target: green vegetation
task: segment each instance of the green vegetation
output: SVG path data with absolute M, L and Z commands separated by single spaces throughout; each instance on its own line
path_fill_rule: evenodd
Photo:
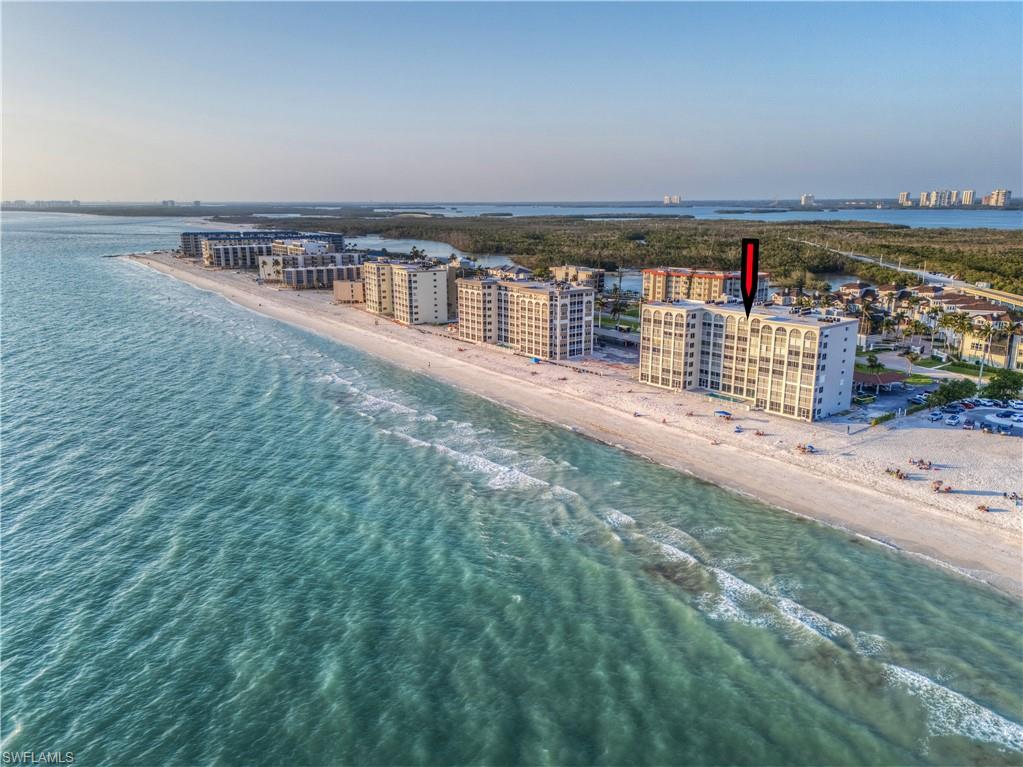
M 831 247 L 859 252 L 889 256 L 889 244 L 896 241 L 907 248 L 904 264 L 914 264 L 920 253 L 944 253 L 944 264 L 958 258 L 972 267 L 969 274 L 980 273 L 986 258 L 993 266 L 975 279 L 986 279 L 1007 290 L 1013 282 L 1023 292 L 1023 264 L 1015 272 L 1001 267 L 1003 255 L 1009 264 L 1023 252 L 1023 234 L 1017 231 L 971 230 L 926 230 L 860 222 L 770 222 L 669 218 L 590 221 L 582 217 L 473 217 L 459 218 L 364 215 L 352 216 L 343 211 L 339 217 L 301 219 L 303 229 L 334 231 L 355 235 L 376 234 L 395 239 L 424 239 L 444 242 L 468 253 L 502 255 L 533 269 L 570 262 L 609 269 L 660 266 L 738 268 L 738 239 L 753 236 L 761 240 L 761 264 L 775 284 L 817 288 L 823 287 L 820 274 L 840 272 L 854 274 L 872 282 L 918 283 L 916 276 L 845 257 L 823 248 L 801 244 L 799 240 L 827 242 Z M 270 227 L 295 226 L 295 219 L 221 217 L 225 221 L 255 223 Z M 948 253 L 942 251 L 942 242 L 950 242 Z M 946 270 L 936 259 L 933 266 Z
M 915 373 L 910 375 L 905 379 L 904 383 L 912 385 L 928 385 L 932 383 L 934 379 L 922 374 Z
M 993 371 L 983 391 L 984 396 L 1000 400 L 1017 398 L 1023 391 L 1023 373 L 1004 369 L 999 369 Z
M 871 426 L 875 426 L 895 418 L 895 412 L 889 412 L 879 416 L 873 418 L 870 423 Z
M 977 389 L 976 385 L 973 381 L 966 379 L 951 379 L 943 382 L 936 391 L 931 394 L 927 404 L 930 406 L 942 406 L 961 399 L 970 397 L 975 394 Z

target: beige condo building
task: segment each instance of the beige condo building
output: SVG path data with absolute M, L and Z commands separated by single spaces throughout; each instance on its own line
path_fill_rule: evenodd
M 498 280 L 493 278 L 474 279 L 458 279 L 459 338 L 468 342 L 501 344 L 522 353 L 544 359 L 568 359 L 592 354 L 594 341 L 594 314 L 595 292 L 592 287 L 563 283 Z
M 592 267 L 569 265 L 551 267 L 551 276 L 556 281 L 570 282 L 588 286 L 593 288 L 598 292 L 603 292 L 605 284 L 605 270 Z
M 442 324 L 448 322 L 452 315 L 453 303 L 449 306 L 449 294 L 454 272 L 448 265 L 419 262 L 374 261 L 363 264 L 364 299 L 367 311 L 386 316 L 392 316 L 399 322 L 406 324 Z
M 393 303 L 393 315 L 396 320 L 405 324 L 442 324 L 448 322 L 448 266 L 417 263 L 398 263 L 392 265 Z
M 754 307 L 748 319 L 741 304 L 712 305 L 689 300 L 671 304 L 654 302 L 642 306 L 639 381 L 668 389 L 702 389 L 749 402 L 769 412 L 810 422 L 847 410 L 851 402 L 855 354 L 857 320 L 849 318 L 819 317 L 795 314 L 778 307 Z
M 740 273 L 736 271 L 729 272 L 678 268 L 652 268 L 643 270 L 643 300 L 649 302 L 653 301 L 670 302 L 682 300 L 707 301 L 716 301 L 729 298 L 741 299 Z M 767 301 L 769 292 L 768 273 L 760 272 L 755 300 L 761 302 Z
M 394 304 L 393 297 L 392 263 L 387 261 L 371 261 L 363 265 L 364 296 L 366 309 L 373 313 L 388 316 L 393 315 Z

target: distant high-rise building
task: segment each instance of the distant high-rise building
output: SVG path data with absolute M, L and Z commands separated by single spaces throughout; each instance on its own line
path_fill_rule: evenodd
M 971 206 L 974 204 L 975 190 L 963 190 L 961 198 L 961 205 L 966 206 Z
M 803 207 L 810 207 L 815 205 L 815 198 L 813 194 L 802 194 L 800 198 L 800 205 Z
M 194 200 L 192 204 L 194 208 L 195 207 L 200 207 L 201 205 L 201 201 L 199 200 Z
M 959 196 L 959 190 L 952 190 L 950 196 L 949 203 L 951 206 L 955 206 L 958 204 Z
M 929 196 L 928 192 L 925 191 L 920 193 L 919 203 L 919 207 L 923 208 L 928 206 Z
M 899 192 L 898 203 L 902 207 L 911 206 L 910 196 L 910 192 Z
M 663 204 L 665 205 L 669 205 L 670 203 L 670 195 L 664 195 L 663 200 Z
M 167 207 L 172 207 L 176 206 L 176 202 L 173 200 L 168 200 L 163 200 L 161 201 L 161 205 Z
M 986 202 L 983 204 L 994 207 L 1003 207 L 1011 202 L 1011 191 L 1004 189 L 996 189 L 989 195 L 985 197 Z

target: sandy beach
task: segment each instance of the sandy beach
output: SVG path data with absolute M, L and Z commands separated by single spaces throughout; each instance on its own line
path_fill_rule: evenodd
M 194 261 L 175 258 L 170 252 L 129 256 L 135 261 L 201 288 L 219 293 L 235 303 L 433 377 L 530 416 L 551 422 L 764 502 L 954 568 L 1011 594 L 1023 594 L 1023 512 L 1002 494 L 1023 491 L 1023 440 L 933 426 L 923 413 L 876 427 L 853 426 L 849 435 L 845 423 L 806 424 L 747 410 L 745 405 L 727 403 L 735 419 L 730 423 L 712 415 L 723 403 L 698 393 L 665 391 L 638 383 L 633 368 L 598 360 L 536 364 L 500 348 L 462 343 L 444 328 L 403 326 L 355 307 L 333 305 L 327 291 L 293 291 L 258 285 L 251 273 L 206 270 Z M 930 483 L 937 478 L 956 489 L 954 493 L 933 494 Z M 929 460 L 936 469 L 927 472 L 909 464 L 911 457 Z M 798 443 L 811 443 L 821 452 L 809 456 L 794 449 Z M 886 467 L 899 468 L 910 477 L 901 481 L 885 473 Z M 991 512 L 977 511 L 978 504 L 989 505 Z

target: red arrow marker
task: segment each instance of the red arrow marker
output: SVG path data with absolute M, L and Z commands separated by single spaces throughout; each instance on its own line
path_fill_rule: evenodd
M 758 265 L 759 261 L 759 239 L 743 238 L 741 242 L 741 262 L 740 285 L 745 311 L 748 318 L 756 298 L 759 275 Z

